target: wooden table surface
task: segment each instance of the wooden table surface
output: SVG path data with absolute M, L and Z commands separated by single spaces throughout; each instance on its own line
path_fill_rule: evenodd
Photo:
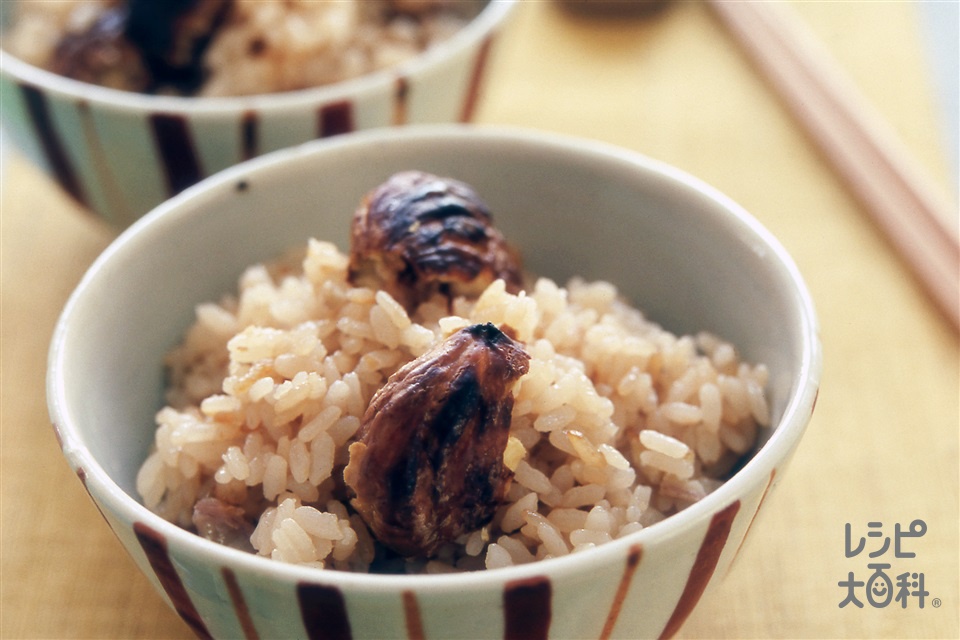
M 810 428 L 780 487 L 756 523 L 754 534 L 723 583 L 705 597 L 679 636 L 693 638 L 960 638 L 958 450 L 960 403 L 958 339 L 844 187 L 704 4 L 683 1 L 651 19 L 578 17 L 547 1 L 526 1 L 503 36 L 489 67 L 489 80 L 477 120 L 530 127 L 610 141 L 676 165 L 708 181 L 741 203 L 778 237 L 795 258 L 812 291 L 822 325 L 825 367 L 819 402 Z M 2 377 L 0 638 L 187 638 L 190 630 L 163 603 L 133 566 L 62 458 L 49 425 L 44 388 L 47 347 L 56 318 L 74 284 L 114 234 L 68 202 L 45 178 L 9 153 L 2 171 Z M 925 168 L 954 199 L 955 177 L 949 172 L 913 2 L 798 2 L 793 6 Z M 873 562 L 889 563 L 889 574 L 922 573 L 926 595 L 880 607 L 870 605 L 861 586 L 856 592 L 864 607 L 842 606 L 849 576 L 867 583 Z M 924 536 L 903 541 L 912 558 L 866 555 L 882 542 L 866 534 L 879 530 L 885 538 L 918 519 L 927 524 Z M 858 556 L 846 558 L 845 525 L 849 523 L 853 542 L 864 536 L 869 546 Z

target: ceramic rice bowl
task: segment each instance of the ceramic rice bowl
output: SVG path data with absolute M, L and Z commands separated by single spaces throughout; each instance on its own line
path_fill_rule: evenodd
M 514 0 L 490 2 L 479 15 L 449 39 L 398 66 L 318 88 L 243 97 L 206 98 L 148 95 L 111 89 L 69 79 L 32 66 L 0 49 L 0 110 L 5 137 L 31 161 L 48 173 L 69 196 L 116 228 L 124 228 L 157 205 L 197 181 L 241 161 L 302 142 L 358 130 L 394 125 L 470 121 L 481 89 L 486 62 L 499 31 L 515 6 Z M 12 17 L 14 2 L 0 2 L 0 30 L 8 27 Z
M 49 357 L 48 394 L 52 420 L 65 456 L 125 548 L 161 595 L 199 637 L 408 637 L 413 638 L 668 637 L 676 633 L 708 588 L 725 574 L 747 538 L 764 535 L 754 517 L 769 500 L 808 423 L 817 394 L 822 363 L 817 323 L 809 294 L 792 260 L 771 234 L 734 202 L 690 175 L 640 155 L 602 144 L 524 131 L 445 125 L 358 133 L 280 151 L 224 171 L 164 203 L 123 233 L 94 263 L 70 299 L 57 326 Z M 678 334 L 710 331 L 735 344 L 744 358 L 768 366 L 771 425 L 754 454 L 730 479 L 706 497 L 665 520 L 589 550 L 512 567 L 445 575 L 373 575 L 295 566 L 218 545 L 163 520 L 140 504 L 134 481 L 152 443 L 155 412 L 163 405 L 163 359 L 193 320 L 194 306 L 231 290 L 243 269 L 315 237 L 347 248 L 349 217 L 363 194 L 395 172 L 414 168 L 464 180 L 484 196 L 504 234 L 522 249 L 527 269 L 562 282 L 573 276 L 610 281 L 649 318 Z

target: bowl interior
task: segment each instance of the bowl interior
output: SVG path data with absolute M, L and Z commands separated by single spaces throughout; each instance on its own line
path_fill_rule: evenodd
M 760 225 L 717 191 L 678 171 L 632 153 L 597 144 L 530 133 L 447 125 L 355 134 L 281 151 L 230 169 L 190 189 L 139 221 L 108 248 L 86 275 L 65 309 L 51 351 L 49 390 L 54 419 L 62 433 L 67 457 L 84 450 L 125 493 L 136 498 L 135 477 L 153 439 L 155 411 L 162 406 L 162 356 L 180 340 L 198 304 L 233 291 L 242 269 L 314 238 L 333 241 L 346 251 L 350 216 L 364 193 L 396 171 L 416 168 L 470 182 L 488 203 L 501 230 L 522 250 L 527 269 L 563 283 L 572 275 L 611 281 L 649 317 L 677 334 L 708 330 L 736 344 L 745 359 L 769 366 L 771 411 L 775 425 L 804 383 L 801 363 L 809 359 L 815 323 L 807 294 L 788 256 Z

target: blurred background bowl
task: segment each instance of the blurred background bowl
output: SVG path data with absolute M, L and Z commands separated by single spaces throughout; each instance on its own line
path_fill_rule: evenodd
M 200 637 L 546 637 L 654 637 L 675 634 L 711 583 L 725 574 L 747 536 L 764 535 L 754 521 L 801 439 L 816 401 L 821 369 L 821 352 L 814 307 L 799 272 L 780 244 L 742 208 L 695 177 L 637 154 L 599 143 L 518 130 L 440 125 L 356 133 L 285 150 L 228 169 L 166 202 L 123 233 L 92 265 L 64 308 L 51 345 L 47 387 L 51 416 L 63 453 L 127 551 L 161 594 Z M 155 412 L 163 405 L 163 358 L 193 321 L 195 305 L 233 290 L 241 270 L 315 237 L 348 247 L 349 219 L 360 197 L 395 171 L 417 168 L 466 181 L 486 200 L 504 234 L 522 250 L 527 269 L 561 282 L 574 275 L 611 281 L 650 318 L 677 334 L 707 330 L 735 344 L 744 360 L 766 363 L 772 426 L 749 461 L 715 492 L 668 519 L 585 552 L 508 568 L 449 575 L 367 575 L 299 567 L 236 551 L 183 530 L 145 509 L 136 497 L 135 478 L 153 440 Z
M 515 7 L 515 0 L 490 1 L 477 17 L 448 39 L 400 65 L 330 85 L 289 92 L 240 97 L 207 98 L 148 95 L 105 88 L 59 76 L 26 63 L 0 49 L 0 125 L 8 142 L 48 173 L 72 197 L 116 228 L 123 228 L 155 206 L 199 180 L 243 160 L 306 141 L 358 130 L 394 125 L 469 121 L 482 85 L 486 61 L 499 30 Z M 9 28 L 15 12 L 15 1 L 0 2 L 0 33 Z

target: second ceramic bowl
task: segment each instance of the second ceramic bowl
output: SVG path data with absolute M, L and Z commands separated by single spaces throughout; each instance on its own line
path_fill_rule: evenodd
M 291 92 L 232 98 L 199 98 L 146 95 L 105 88 L 69 79 L 30 65 L 0 49 L 0 109 L 5 136 L 33 162 L 44 169 L 69 195 L 113 226 L 122 229 L 157 205 L 192 184 L 240 161 L 316 138 L 391 125 L 470 121 L 484 79 L 485 63 L 501 27 L 513 10 L 516 0 L 495 0 L 454 36 L 401 65 L 331 85 Z M 0 31 L 10 27 L 15 2 L 0 2 Z

